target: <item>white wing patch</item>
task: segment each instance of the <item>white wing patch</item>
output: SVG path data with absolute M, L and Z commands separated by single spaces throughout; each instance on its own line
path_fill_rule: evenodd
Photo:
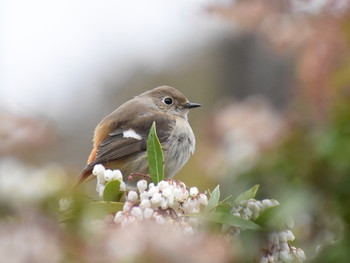
M 140 140 L 143 138 L 133 130 L 131 129 L 127 130 L 123 132 L 123 137 L 126 138 L 133 138 L 139 140 Z

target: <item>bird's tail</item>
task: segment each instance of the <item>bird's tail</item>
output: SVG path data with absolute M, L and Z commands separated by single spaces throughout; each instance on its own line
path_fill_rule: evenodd
M 92 168 L 91 165 L 87 165 L 81 173 L 76 179 L 74 185 L 73 183 L 73 188 L 75 188 L 79 186 L 82 183 L 90 180 L 93 179 L 93 176 L 91 176 L 92 172 Z

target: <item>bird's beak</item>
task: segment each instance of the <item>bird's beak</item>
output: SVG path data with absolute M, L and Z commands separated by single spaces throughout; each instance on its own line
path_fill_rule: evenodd
M 195 103 L 191 103 L 189 102 L 185 104 L 184 107 L 184 108 L 188 108 L 188 109 L 192 108 L 201 107 L 201 104 Z

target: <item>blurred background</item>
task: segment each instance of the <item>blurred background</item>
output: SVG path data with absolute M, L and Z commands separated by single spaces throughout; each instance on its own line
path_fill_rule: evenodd
M 350 235 L 349 231 L 350 217 L 350 0 L 229 0 L 125 1 L 32 1 L 6 0 L 0 3 L 0 184 L 3 212 L 12 209 L 8 199 L 15 203 L 14 207 L 30 196 L 37 201 L 42 188 L 19 187 L 23 193 L 17 201 L 12 199 L 11 192 L 21 181 L 31 177 L 48 191 L 55 192 L 52 182 L 63 185 L 74 180 L 84 166 L 92 146 L 91 141 L 94 129 L 101 119 L 127 100 L 145 91 L 161 85 L 170 85 L 182 91 L 191 101 L 200 103 L 204 106 L 191 112 L 189 119 L 198 140 L 195 154 L 175 178 L 196 186 L 202 191 L 221 185 L 224 196 L 236 195 L 256 184 L 260 184 L 259 197 L 276 199 L 285 204 L 295 221 L 298 245 L 304 249 L 308 257 L 316 262 L 346 262 L 349 257 Z M 51 188 L 47 186 L 46 178 L 50 178 Z

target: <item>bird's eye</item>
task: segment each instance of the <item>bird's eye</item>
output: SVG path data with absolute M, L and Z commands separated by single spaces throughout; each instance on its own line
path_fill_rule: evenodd
M 171 98 L 167 97 L 168 98 L 164 98 L 164 100 L 163 100 L 165 104 L 170 105 L 174 102 L 173 101 Z

